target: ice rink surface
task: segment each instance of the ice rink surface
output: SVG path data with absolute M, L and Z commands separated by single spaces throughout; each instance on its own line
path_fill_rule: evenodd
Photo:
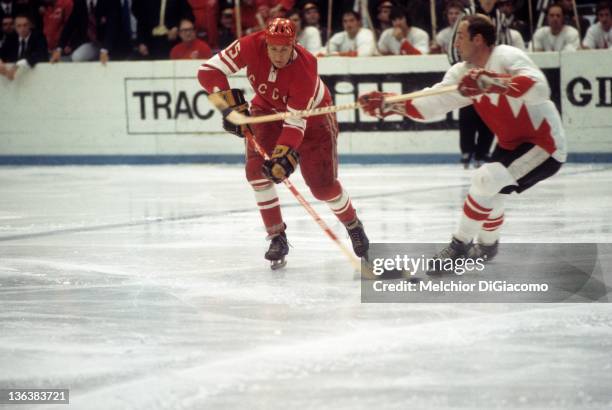
M 2 168 L 0 172 L 0 388 L 70 388 L 70 405 L 21 406 L 17 409 L 305 409 L 433 408 L 472 409 L 612 409 L 612 305 L 604 304 L 360 304 L 360 283 L 345 258 L 282 186 L 278 187 L 292 247 L 285 270 L 272 272 L 263 257 L 267 244 L 251 191 L 239 165 L 40 167 Z M 457 166 L 349 166 L 341 166 L 340 178 L 351 195 L 372 242 L 447 242 L 455 227 L 471 175 Z M 503 242 L 612 242 L 612 167 L 608 165 L 566 165 L 557 176 L 508 201 Z M 324 204 L 315 207 L 348 244 L 348 237 Z M 294 178 L 300 190 L 312 200 L 301 178 Z

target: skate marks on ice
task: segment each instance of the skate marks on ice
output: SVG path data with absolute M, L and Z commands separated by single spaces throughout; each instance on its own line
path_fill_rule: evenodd
M 0 249 L 0 385 L 10 387 L 70 386 L 72 407 L 82 409 L 236 409 L 313 408 L 357 409 L 374 408 L 559 408 L 611 408 L 612 312 L 607 304 L 537 305 L 515 304 L 360 304 L 358 285 L 345 275 L 350 267 L 290 197 L 282 198 L 292 246 L 285 270 L 271 273 L 263 257 L 266 245 L 248 186 L 240 184 L 242 168 L 192 167 L 114 167 L 61 169 L 60 176 L 79 174 L 81 182 L 71 186 L 73 207 L 51 203 L 32 175 L 7 192 L 6 175 L 0 184 L 0 202 L 17 206 L 1 209 L 24 216 L 19 220 L 2 219 L 2 236 L 135 221 L 142 225 L 2 242 Z M 344 167 L 346 186 L 353 196 L 369 195 L 357 204 L 369 235 L 376 240 L 448 240 L 469 175 L 448 167 Z M 525 240 L 521 233 L 532 227 L 534 241 L 555 241 L 561 232 L 573 239 L 577 233 L 591 241 L 610 241 L 607 178 L 585 179 L 560 175 L 535 188 L 531 197 L 558 205 L 552 214 L 524 212 L 523 203 L 514 205 L 505 236 L 514 241 Z M 213 216 L 169 223 L 147 222 L 144 215 L 161 219 L 208 213 Z M 428 226 L 410 223 L 397 229 L 394 223 L 410 217 L 405 204 Z M 103 188 L 90 189 L 92 172 L 109 176 Z M 380 197 L 381 191 L 398 192 L 407 185 L 419 195 Z M 79 195 L 92 196 L 92 202 L 79 203 Z M 437 195 L 423 197 L 433 184 Z M 394 174 L 381 185 L 380 174 Z M 213 194 L 201 195 L 197 192 L 214 188 Z M 582 207 L 581 200 L 597 206 Z M 448 184 L 458 185 L 447 194 Z

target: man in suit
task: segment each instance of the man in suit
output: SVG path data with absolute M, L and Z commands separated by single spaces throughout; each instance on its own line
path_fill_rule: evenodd
M 14 29 L 14 18 L 10 15 L 5 15 L 1 17 L 2 29 L 0 32 L 0 49 L 2 48 L 3 44 L 7 41 L 9 37 L 15 34 Z
M 16 12 L 16 9 L 14 4 L 14 0 L 0 0 L 0 18 L 2 18 L 5 16 L 9 16 L 14 17 Z
M 51 63 L 59 62 L 63 49 L 69 45 L 73 50 L 70 56 L 71 61 L 92 61 L 99 60 L 102 64 L 106 64 L 116 42 L 121 22 L 120 23 L 121 4 L 120 0 L 75 0 L 73 10 L 62 32 L 58 47 L 52 52 Z
M 189 5 L 186 0 L 167 0 L 163 3 L 162 0 L 132 0 L 132 12 L 137 21 L 137 36 L 138 52 L 141 58 L 148 59 L 167 59 L 169 55 L 171 47 L 177 42 L 178 36 L 178 26 L 181 19 L 186 18 L 193 21 L 193 13 Z M 165 3 L 165 10 L 161 19 L 161 5 Z
M 10 36 L 3 46 L 1 51 L 0 60 L 0 74 L 6 77 L 10 80 L 14 80 L 17 70 L 24 68 L 33 68 L 37 63 L 49 60 L 46 41 L 43 35 L 39 32 L 32 30 L 32 24 L 28 15 L 19 14 L 15 18 L 15 26 L 16 36 Z

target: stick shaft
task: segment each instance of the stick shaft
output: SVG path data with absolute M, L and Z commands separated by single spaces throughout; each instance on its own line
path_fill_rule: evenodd
M 431 19 L 432 31 L 432 35 L 431 39 L 435 41 L 437 30 L 437 24 L 436 7 L 435 0 L 430 0 L 430 11 Z
M 579 36 L 581 32 L 580 19 L 577 9 L 576 0 L 572 0 L 572 4 L 574 15 L 575 20 L 576 24 L 576 29 L 578 30 Z
M 316 108 L 308 110 L 304 110 L 295 112 L 286 112 L 260 116 L 245 116 L 234 111 L 226 118 L 231 122 L 238 125 L 263 123 L 283 120 L 292 117 L 300 117 L 300 118 L 327 114 L 341 111 L 357 109 L 361 107 L 358 102 L 353 102 L 345 104 Z M 408 100 L 453 92 L 458 88 L 455 84 L 449 86 L 441 87 L 418 91 L 406 94 L 390 97 L 385 100 L 388 103 L 392 103 L 403 102 Z
M 285 185 L 326 234 L 340 249 L 349 260 L 355 269 L 359 271 L 361 268 L 360 262 L 342 242 L 322 219 L 306 199 L 301 194 L 289 179 L 285 178 L 283 182 Z M 245 137 L 247 141 L 265 160 L 269 160 L 270 158 L 248 129 L 245 132 Z
M 242 36 L 242 30 L 241 13 L 241 9 L 240 0 L 236 0 L 235 5 L 235 10 L 234 14 L 236 21 L 236 36 L 239 40 Z
M 327 37 L 327 54 L 331 53 L 330 52 L 330 40 L 332 33 L 332 24 L 333 4 L 333 0 L 328 0 L 327 19 L 326 35 Z

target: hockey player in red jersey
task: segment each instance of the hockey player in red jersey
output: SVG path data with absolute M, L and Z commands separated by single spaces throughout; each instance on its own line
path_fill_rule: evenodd
M 338 126 L 335 113 L 307 118 L 292 118 L 282 121 L 258 124 L 247 128 L 224 121 L 224 128 L 228 131 L 243 137 L 245 133 L 253 133 L 256 140 L 272 157 L 267 162 L 247 143 L 246 176 L 254 191 L 257 203 L 271 244 L 264 257 L 272 262 L 272 268 L 284 264 L 284 257 L 288 252 L 286 229 L 274 183 L 279 183 L 295 171 L 299 163 L 302 174 L 314 197 L 327 203 L 336 216 L 346 226 L 356 256 L 365 256 L 369 245 L 368 239 L 349 197 L 336 177 L 338 167 L 336 141 L 338 134 Z M 295 25 L 288 19 L 277 18 L 272 21 L 265 30 L 239 39 L 204 63 L 199 70 L 198 79 L 208 93 L 217 93 L 236 111 L 248 113 L 248 106 L 240 89 L 230 89 L 227 77 L 246 67 L 248 79 L 256 94 L 251 102 L 250 115 L 262 115 L 286 111 L 296 111 L 332 105 L 332 99 L 329 91 L 318 75 L 316 58 L 296 42 Z
M 437 255 L 439 259 L 473 257 L 485 257 L 490 259 L 497 254 L 500 230 L 504 221 L 504 201 L 511 192 L 520 193 L 557 172 L 566 158 L 565 138 L 559 113 L 549 97 L 550 90 L 545 76 L 522 50 L 506 45 L 495 46 L 495 27 L 486 16 L 476 14 L 464 18 L 460 23 L 455 44 L 464 61 L 453 65 L 448 71 L 441 82 L 431 87 L 436 88 L 457 84 L 458 91 L 410 100 L 403 103 L 385 104 L 384 97 L 389 94 L 374 91 L 359 98 L 364 110 L 371 115 L 383 117 L 397 112 L 416 120 L 421 120 L 472 104 L 489 128 L 497 135 L 498 145 L 492 156 L 491 162 L 484 165 L 474 172 L 457 231 L 453 235 L 451 243 Z

